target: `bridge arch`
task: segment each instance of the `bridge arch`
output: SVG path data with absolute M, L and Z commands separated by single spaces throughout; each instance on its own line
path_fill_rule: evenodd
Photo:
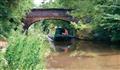
M 23 25 L 24 30 L 28 30 L 29 27 L 33 24 L 35 24 L 33 23 L 41 20 L 52 19 L 56 19 L 63 20 L 71 22 L 76 22 L 77 24 L 78 20 L 78 19 L 68 14 L 73 10 L 71 9 L 65 9 L 55 8 L 51 8 L 49 9 L 32 9 L 31 12 L 29 12 L 23 21 L 24 25 L 24 27 Z

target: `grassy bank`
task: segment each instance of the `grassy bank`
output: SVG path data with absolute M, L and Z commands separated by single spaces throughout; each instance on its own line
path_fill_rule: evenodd
M 0 54 L 4 56 L 4 59 L 7 64 L 5 66 L 1 66 L 1 69 L 14 70 L 38 70 L 42 69 L 41 70 L 45 69 L 45 55 L 48 50 L 49 46 L 49 45 L 45 38 L 45 35 L 41 34 L 41 32 L 39 31 L 33 31 L 29 32 L 29 34 L 27 35 L 21 34 L 20 31 L 15 32 L 14 30 L 13 33 L 12 31 L 8 39 L 8 47 L 6 51 L 6 53 L 2 54 Z

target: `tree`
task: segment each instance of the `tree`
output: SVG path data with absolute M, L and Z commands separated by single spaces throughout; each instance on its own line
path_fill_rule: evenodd
M 70 8 L 70 9 L 74 9 L 74 10 L 72 14 L 74 14 L 74 16 L 76 16 L 76 17 L 81 17 L 85 15 L 90 14 L 94 11 L 93 9 L 94 9 L 94 0 L 91 1 L 91 0 L 55 0 L 54 2 L 52 2 L 52 6 L 51 7 L 59 7 L 59 8 Z M 49 7 L 50 7 L 50 6 Z
M 120 7 L 119 0 L 105 0 L 105 2 L 100 3 L 102 2 L 98 2 L 99 6 L 100 7 L 98 8 L 103 10 L 102 16 L 101 14 L 102 17 L 101 22 L 97 24 L 95 31 L 95 33 L 96 33 L 98 38 L 105 40 L 116 41 L 120 41 L 120 31 L 119 33 L 120 29 L 120 23 L 119 25 L 120 21 Z
M 4 35 L 7 36 L 11 29 L 18 27 L 16 26 L 19 25 L 21 23 L 21 19 L 25 16 L 26 12 L 28 12 L 32 6 L 32 1 L 30 0 L 1 0 L 0 3 L 0 35 Z

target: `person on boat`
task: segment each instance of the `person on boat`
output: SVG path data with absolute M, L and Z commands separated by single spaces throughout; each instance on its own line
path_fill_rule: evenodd
M 67 36 L 68 34 L 68 30 L 65 28 L 63 28 L 63 33 L 61 34 Z

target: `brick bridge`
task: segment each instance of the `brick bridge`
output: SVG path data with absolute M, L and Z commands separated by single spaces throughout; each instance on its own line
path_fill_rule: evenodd
M 60 8 L 62 9 L 58 8 L 51 8 L 49 9 L 32 9 L 31 12 L 29 12 L 23 21 L 24 25 L 24 27 L 23 25 L 24 30 L 28 30 L 28 29 L 33 23 L 41 20 L 50 19 L 58 19 L 72 22 L 76 22 L 77 24 L 78 20 L 78 19 L 68 14 L 73 10 L 71 9 L 66 9 Z

